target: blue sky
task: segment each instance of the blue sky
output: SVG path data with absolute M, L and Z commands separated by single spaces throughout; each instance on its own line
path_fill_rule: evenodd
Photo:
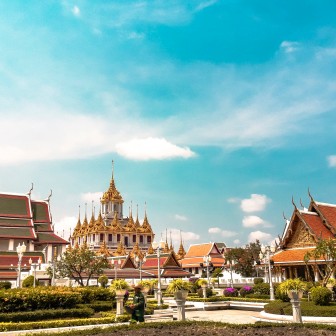
M 99 195 L 108 188 L 111 172 L 111 160 L 115 161 L 116 184 L 125 201 L 125 214 L 132 203 L 134 214 L 139 203 L 139 217 L 143 218 L 146 201 L 148 218 L 157 236 L 168 230 L 177 246 L 180 229 L 186 244 L 223 240 L 228 246 L 240 246 L 257 238 L 266 244 L 283 232 L 284 226 L 283 211 L 288 218 L 293 211 L 292 195 L 298 207 L 309 204 L 308 187 L 316 200 L 335 204 L 336 151 L 335 146 L 336 110 L 336 37 L 335 1 L 250 0 L 92 1 L 0 1 L 0 113 L 1 123 L 0 142 L 0 191 L 26 193 L 34 181 L 34 198 L 46 198 L 53 189 L 51 204 L 56 231 L 62 232 L 75 224 L 80 204 L 83 217 L 85 201 L 91 213 L 91 200 L 98 208 Z

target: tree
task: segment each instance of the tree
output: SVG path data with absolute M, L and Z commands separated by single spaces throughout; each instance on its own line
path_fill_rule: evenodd
M 253 276 L 255 271 L 254 262 L 258 260 L 261 246 L 259 240 L 257 240 L 248 244 L 244 247 L 236 248 L 232 248 L 225 252 L 224 256 L 226 261 L 233 261 L 234 265 L 233 267 L 235 272 L 240 274 L 245 277 L 249 277 Z
M 63 254 L 60 260 L 55 261 L 54 266 L 55 267 L 54 272 L 57 277 L 63 278 L 67 277 L 74 280 L 81 286 L 88 286 L 90 279 L 94 276 L 98 276 L 103 274 L 103 270 L 110 267 L 106 256 L 102 255 L 98 255 L 93 251 L 88 248 L 87 245 L 82 245 L 81 247 L 77 247 L 69 249 Z M 52 276 L 53 271 L 50 266 L 47 271 L 50 276 Z
M 322 286 L 326 286 L 330 278 L 336 270 L 336 239 L 330 238 L 332 239 L 319 239 L 314 250 L 310 251 L 305 254 L 304 259 L 306 266 L 312 259 L 322 279 Z M 326 266 L 323 268 L 318 266 L 322 264 L 322 263 Z

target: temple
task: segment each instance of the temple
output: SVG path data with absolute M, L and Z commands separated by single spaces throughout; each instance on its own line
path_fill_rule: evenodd
M 57 256 L 62 254 L 65 250 L 66 246 L 69 242 L 54 233 L 50 208 L 50 199 L 51 195 L 45 200 L 31 200 L 31 189 L 28 194 L 18 194 L 0 193 L 0 279 L 10 281 L 16 284 L 18 275 L 17 268 L 20 267 L 22 271 L 22 280 L 31 270 L 30 263 L 34 263 L 45 264 L 52 261 Z M 21 246 L 24 246 L 24 252 L 20 261 L 18 252 Z M 48 280 L 47 278 L 42 280 Z
M 146 253 L 151 254 L 151 247 L 154 237 L 153 231 L 148 219 L 146 208 L 143 221 L 140 225 L 138 214 L 138 206 L 135 220 L 133 217 L 132 207 L 130 207 L 128 216 L 124 218 L 124 211 L 123 207 L 124 201 L 120 193 L 116 187 L 114 177 L 114 172 L 112 172 L 112 177 L 107 191 L 103 193 L 100 202 L 100 210 L 96 219 L 93 208 L 91 217 L 89 221 L 86 213 L 82 222 L 79 215 L 77 224 L 70 238 L 72 246 L 79 246 L 86 244 L 94 251 L 106 254 L 108 256 L 123 256 L 129 254 L 134 257 L 139 255 L 140 259 Z
M 286 223 L 282 237 L 280 239 L 280 250 L 274 254 L 273 259 L 274 265 L 274 269 L 273 273 L 277 282 L 290 278 L 301 278 L 312 281 L 319 281 L 321 278 L 321 272 L 325 266 L 325 261 L 321 260 L 313 261 L 312 260 L 305 262 L 305 254 L 314 250 L 319 239 L 334 239 L 336 235 L 336 205 L 318 202 L 314 200 L 309 192 L 310 202 L 308 208 L 303 207 L 299 210 L 293 201 L 294 209 L 290 220 L 286 220 Z

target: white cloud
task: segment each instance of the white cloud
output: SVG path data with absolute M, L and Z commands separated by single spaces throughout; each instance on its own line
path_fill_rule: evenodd
M 220 233 L 221 231 L 221 229 L 217 227 L 212 227 L 214 228 L 209 228 L 208 231 L 210 233 Z
M 255 232 L 251 232 L 248 237 L 248 242 L 254 242 L 256 240 L 260 240 L 258 241 L 263 242 L 265 243 L 270 241 L 271 239 L 272 241 L 272 236 L 271 234 L 260 231 L 253 231 Z
M 163 138 L 156 138 L 148 137 L 150 138 L 137 139 L 133 139 L 126 142 L 118 143 L 116 146 L 116 150 L 118 154 L 129 159 L 136 160 L 148 160 L 155 159 L 159 160 L 179 157 L 184 158 L 190 158 L 195 156 L 196 154 L 187 147 L 180 147 L 173 144 L 169 142 Z
M 233 243 L 237 245 L 240 244 L 240 240 L 238 239 L 236 239 L 232 242 L 235 242 Z
M 243 226 L 246 227 L 255 227 L 259 225 L 264 225 L 265 223 L 265 221 L 261 218 L 259 216 L 255 216 L 253 215 L 251 216 L 244 216 L 243 221 Z
M 282 50 L 284 50 L 285 53 L 292 53 L 298 50 L 300 44 L 298 42 L 288 41 L 283 41 L 280 46 Z
M 240 206 L 243 211 L 246 212 L 253 212 L 262 211 L 265 209 L 267 202 L 268 204 L 271 200 L 265 195 L 253 194 L 251 194 L 251 198 L 247 199 L 243 199 Z
M 197 12 L 198 11 L 202 11 L 202 10 L 215 4 L 219 1 L 217 0 L 209 0 L 207 1 L 202 2 L 196 7 L 195 11 Z
M 187 231 L 182 231 L 178 229 L 172 228 L 167 230 L 168 236 L 168 242 L 170 239 L 170 234 L 172 239 L 175 250 L 177 250 L 180 244 L 181 237 L 182 235 L 182 241 L 184 244 L 185 249 L 190 243 L 195 243 L 200 240 L 200 235 L 193 232 Z
M 336 155 L 331 155 L 327 157 L 328 165 L 328 166 L 334 168 L 332 167 L 336 167 Z
M 240 201 L 240 199 L 238 198 L 231 197 L 233 198 L 228 198 L 227 201 L 229 203 L 233 203 L 233 204 L 241 202 Z
M 80 8 L 78 6 L 74 6 L 72 9 L 72 11 L 73 15 L 78 17 L 79 15 L 80 17 Z
M 236 232 L 227 230 L 222 230 L 221 233 L 222 237 L 226 237 L 227 238 L 235 236 L 239 233 Z
M 186 221 L 189 219 L 187 217 L 183 215 L 175 214 L 175 216 L 174 216 L 176 220 L 182 221 Z
M 128 39 L 133 40 L 141 40 L 145 38 L 145 34 L 144 33 L 132 32 L 128 34 L 127 37 Z
M 104 192 L 87 192 L 89 193 L 84 193 L 80 195 L 80 199 L 84 202 L 85 202 L 90 206 L 91 206 L 91 202 L 94 201 L 94 205 L 96 208 L 96 210 L 99 209 L 100 205 L 100 198 L 102 197 L 103 193 Z
M 67 240 L 69 239 L 70 233 L 71 232 L 73 232 L 78 220 L 79 219 L 75 217 L 67 216 L 68 217 L 64 217 L 59 220 L 54 222 L 54 232 L 63 238 Z

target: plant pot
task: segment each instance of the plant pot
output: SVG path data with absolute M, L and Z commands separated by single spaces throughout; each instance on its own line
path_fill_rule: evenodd
M 116 290 L 115 291 L 117 296 L 121 296 L 125 295 L 126 291 L 126 289 L 118 289 Z
M 150 288 L 148 287 L 144 287 L 142 290 L 143 293 L 147 294 L 149 292 Z
M 287 293 L 289 298 L 294 300 L 298 300 L 302 299 L 303 293 L 303 291 L 301 290 L 289 290 Z
M 174 293 L 175 300 L 186 300 L 188 295 L 188 291 L 186 290 L 179 290 Z

